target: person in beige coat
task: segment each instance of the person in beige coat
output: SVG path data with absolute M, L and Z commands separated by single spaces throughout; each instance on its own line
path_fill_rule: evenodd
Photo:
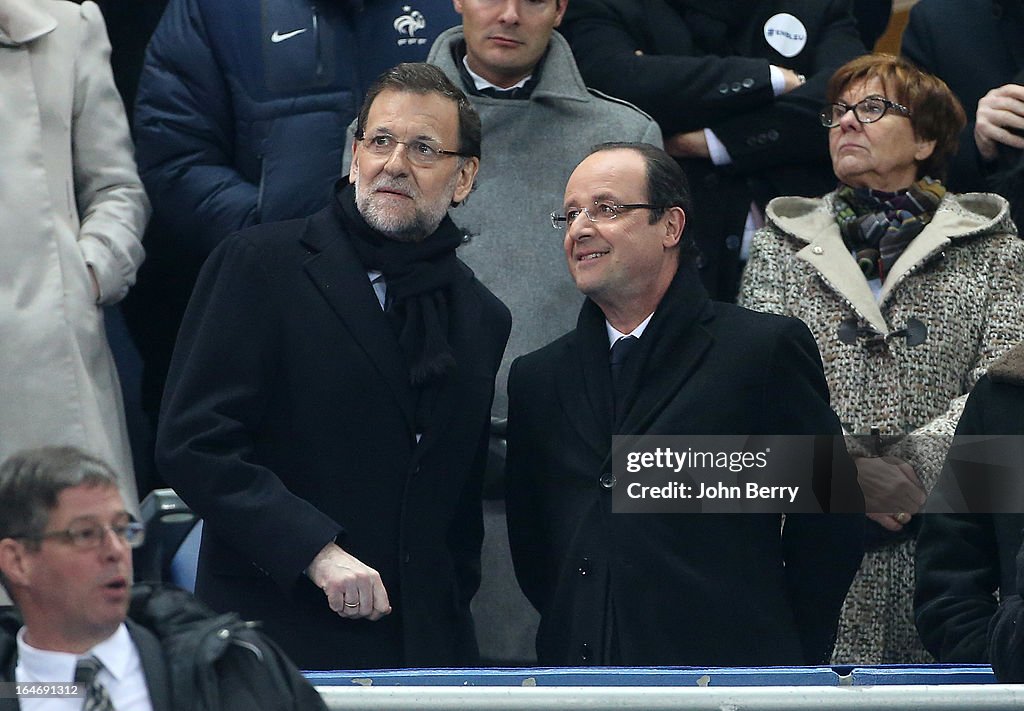
M 829 144 L 839 189 L 820 199 L 785 197 L 769 202 L 765 227 L 756 233 L 739 300 L 750 308 L 800 317 L 809 325 L 821 351 L 835 409 L 846 432 L 868 509 L 867 553 L 845 602 L 833 659 L 837 664 L 918 663 L 931 661 L 913 626 L 913 541 L 925 495 L 937 477 L 968 393 L 994 359 L 1024 336 L 1024 247 L 1009 217 L 1006 200 L 993 194 L 948 194 L 939 180 L 965 120 L 962 109 L 944 83 L 894 56 L 868 55 L 844 65 L 832 78 L 821 123 L 829 128 Z
M 0 462 L 19 449 L 60 444 L 76 446 L 108 463 L 120 475 L 124 498 L 134 510 L 137 497 L 118 377 L 105 334 L 102 307 L 124 298 L 145 255 L 140 240 L 150 209 L 136 171 L 126 117 L 108 65 L 110 50 L 101 13 L 93 2 L 78 4 L 55 0 L 0 0 L 0 223 Z

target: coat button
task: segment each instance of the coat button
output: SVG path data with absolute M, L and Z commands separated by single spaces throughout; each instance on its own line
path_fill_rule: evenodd
M 740 237 L 734 234 L 731 234 L 726 237 L 725 246 L 730 250 L 734 251 L 740 248 L 741 241 Z
M 731 86 L 731 90 L 735 93 L 739 92 L 742 88 L 740 82 L 734 82 Z
M 601 477 L 599 481 L 601 487 L 605 489 L 611 489 L 615 486 L 617 481 L 614 475 L 609 472 L 605 472 Z
M 774 129 L 770 129 L 767 133 L 767 137 L 772 141 L 778 140 L 779 136 L 779 132 Z
M 469 243 L 473 240 L 473 236 L 472 234 L 467 232 L 462 235 L 462 239 L 461 240 L 463 244 L 465 244 Z
M 589 558 L 585 557 L 581 561 L 578 570 L 581 576 L 587 576 L 591 571 L 591 562 Z
M 816 255 L 820 255 L 823 254 L 823 248 L 819 246 L 813 246 L 811 251 Z
M 702 252 L 696 256 L 694 262 L 698 269 L 702 269 L 706 267 L 708 262 L 706 258 Z
M 588 643 L 582 643 L 580 646 L 580 661 L 585 662 L 590 662 L 592 658 L 592 652 L 589 647 Z
M 729 90 L 729 88 L 727 84 L 721 84 L 718 89 L 721 94 L 727 94 Z
M 755 82 L 753 78 L 745 78 L 742 82 L 742 86 L 746 88 L 751 88 L 754 84 Z

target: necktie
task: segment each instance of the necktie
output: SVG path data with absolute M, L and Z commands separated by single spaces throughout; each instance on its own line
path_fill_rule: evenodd
M 76 668 L 74 682 L 86 685 L 86 693 L 83 711 L 115 711 L 106 688 L 100 683 L 97 677 L 98 673 L 103 667 L 102 663 L 94 656 L 79 659 Z
M 611 374 L 614 404 L 614 418 L 617 422 L 624 413 L 623 406 L 626 396 L 625 383 L 621 375 L 625 362 L 639 342 L 638 338 L 634 336 L 625 336 L 618 339 L 611 348 L 609 358 L 609 365 Z
M 486 87 L 477 89 L 477 93 L 486 97 L 502 99 L 524 99 L 528 98 L 529 94 L 528 90 L 525 86 L 508 89 L 501 89 L 494 87 Z
M 639 341 L 638 337 L 632 336 L 625 336 L 619 338 L 612 346 L 610 350 L 609 361 L 613 387 L 617 389 L 619 386 L 619 377 L 625 362 Z

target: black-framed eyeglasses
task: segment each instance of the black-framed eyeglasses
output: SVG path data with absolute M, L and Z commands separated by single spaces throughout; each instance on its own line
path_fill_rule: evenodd
M 105 541 L 108 532 L 111 532 L 132 548 L 136 548 L 142 545 L 145 539 L 145 525 L 139 522 L 131 521 L 109 525 L 85 521 L 78 523 L 74 523 L 66 529 L 58 531 L 52 531 L 39 534 L 21 534 L 9 536 L 10 538 L 40 541 L 51 539 L 59 540 L 82 550 L 96 549 Z
M 550 214 L 552 226 L 557 230 L 567 229 L 581 214 L 585 214 L 590 221 L 595 223 L 613 220 L 626 211 L 637 209 L 648 209 L 653 210 L 666 209 L 665 206 L 641 203 L 629 204 L 616 204 L 605 202 L 595 201 L 593 208 L 579 207 L 570 208 L 563 214 L 556 211 Z
M 406 158 L 413 164 L 422 167 L 434 166 L 442 157 L 451 156 L 469 157 L 468 154 L 456 151 L 445 150 L 438 144 L 428 139 L 416 139 L 409 141 L 401 141 L 387 133 L 382 133 L 367 137 L 360 137 L 359 139 L 364 148 L 373 155 L 384 158 L 389 158 L 400 144 L 406 147 Z
M 911 114 L 910 109 L 902 105 L 879 96 L 870 96 L 853 105 L 837 102 L 826 105 L 820 112 L 821 123 L 824 127 L 831 128 L 838 126 L 842 118 L 848 111 L 853 110 L 855 118 L 862 124 L 872 123 L 882 119 L 889 110 L 909 118 Z

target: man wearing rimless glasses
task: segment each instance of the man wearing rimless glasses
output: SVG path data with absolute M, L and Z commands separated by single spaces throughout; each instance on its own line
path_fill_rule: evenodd
M 507 504 L 510 540 L 519 586 L 542 615 L 537 640 L 539 661 L 546 665 L 815 665 L 828 659 L 841 604 L 860 559 L 858 517 L 790 513 L 782 529 L 779 514 L 618 513 L 611 502 L 627 483 L 617 479 L 611 462 L 612 435 L 836 435 L 842 431 L 832 410 L 817 348 L 808 328 L 795 319 L 757 313 L 708 299 L 683 238 L 691 202 L 683 169 L 663 150 L 644 144 L 613 143 L 596 146 L 569 177 L 562 208 L 551 216 L 562 235 L 569 274 L 586 298 L 574 331 L 513 363 L 509 381 Z

